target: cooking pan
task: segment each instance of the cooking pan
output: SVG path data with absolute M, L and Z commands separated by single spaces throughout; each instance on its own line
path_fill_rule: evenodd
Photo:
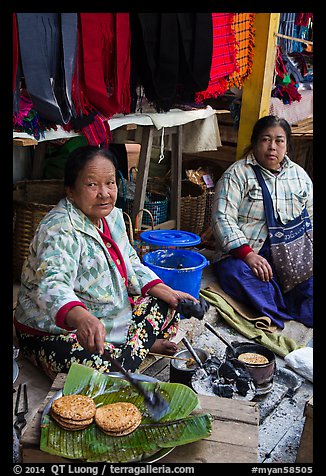
M 257 385 L 263 385 L 268 383 L 272 381 L 276 369 L 275 354 L 270 350 L 261 344 L 251 343 L 231 342 L 232 349 L 227 347 L 225 355 L 229 360 L 236 359 L 238 362 L 238 356 L 243 353 L 255 353 L 260 354 L 264 356 L 268 359 L 268 363 L 262 364 L 254 364 L 244 363 L 250 374 L 256 386 Z
M 238 342 L 236 341 L 229 343 L 216 329 L 206 322 L 205 327 L 211 331 L 216 336 L 226 345 L 226 350 L 225 355 L 227 359 L 235 360 L 244 364 L 251 376 L 256 386 L 259 385 L 265 385 L 272 381 L 276 369 L 275 354 L 269 349 L 262 345 L 254 343 Z M 268 363 L 262 364 L 251 364 L 238 360 L 238 356 L 243 353 L 248 353 L 246 352 L 260 354 L 264 356 L 268 359 Z

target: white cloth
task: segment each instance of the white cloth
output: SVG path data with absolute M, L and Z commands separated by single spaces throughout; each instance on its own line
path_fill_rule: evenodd
M 110 130 L 116 132 L 113 136 L 114 142 L 121 143 L 125 143 L 127 131 L 120 129 L 123 125 L 134 124 L 141 126 L 155 126 L 157 130 L 175 126 L 183 125 L 183 152 L 188 153 L 209 150 L 215 150 L 222 145 L 221 142 L 215 111 L 208 105 L 206 108 L 187 111 L 176 109 L 161 113 L 137 113 L 124 115 L 122 114 L 116 114 L 113 118 L 109 120 Z M 70 138 L 81 134 L 73 131 L 69 132 L 63 130 L 61 126 L 58 126 L 57 130 L 52 130 L 46 131 L 44 138 L 40 138 L 38 142 L 63 138 Z M 13 132 L 13 138 L 31 138 L 32 136 L 26 133 L 18 132 Z M 141 143 L 141 127 L 136 132 L 135 140 Z M 167 150 L 171 148 L 166 137 L 165 145 Z M 159 144 L 160 139 L 157 139 Z

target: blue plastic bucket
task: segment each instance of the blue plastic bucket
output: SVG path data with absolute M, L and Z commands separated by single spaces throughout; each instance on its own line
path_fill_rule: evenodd
M 146 253 L 143 257 L 143 263 L 156 273 L 159 278 L 161 278 L 164 283 L 176 290 L 180 290 L 188 293 L 198 299 L 199 295 L 203 268 L 207 266 L 209 263 L 206 258 L 202 255 L 200 253 L 188 250 L 176 249 L 178 250 L 157 250 Z

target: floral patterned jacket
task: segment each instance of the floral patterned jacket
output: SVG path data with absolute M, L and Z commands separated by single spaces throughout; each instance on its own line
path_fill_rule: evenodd
M 103 321 L 107 331 L 106 340 L 117 346 L 125 341 L 132 313 L 132 309 L 128 295 L 140 295 L 144 286 L 154 280 L 159 279 L 155 273 L 141 263 L 136 252 L 130 244 L 121 210 L 115 207 L 106 219 L 112 238 L 118 245 L 125 262 L 128 277 L 126 285 L 117 267 L 106 248 L 96 228 L 84 213 L 75 207 L 68 199 L 64 198 L 41 221 L 31 243 L 29 255 L 23 267 L 15 317 L 17 329 L 22 325 L 36 330 L 54 334 L 69 333 L 68 328 L 60 327 L 56 318 L 58 311 L 64 306 L 73 301 L 79 301 L 94 315 Z

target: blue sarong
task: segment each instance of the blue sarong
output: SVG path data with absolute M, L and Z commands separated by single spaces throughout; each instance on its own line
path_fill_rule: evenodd
M 284 321 L 289 320 L 294 320 L 302 323 L 308 327 L 313 327 L 313 276 L 307 280 L 299 284 L 289 292 L 283 293 L 280 285 L 275 277 L 276 276 L 271 258 L 269 244 L 269 239 L 267 238 L 263 246 L 259 252 L 269 263 L 273 270 L 273 278 L 268 282 L 264 282 L 255 276 L 251 269 L 243 260 L 232 257 L 228 257 L 219 261 L 214 264 L 214 269 L 220 285 L 222 289 L 234 299 L 250 306 L 271 319 L 273 323 L 282 329 L 284 328 Z

